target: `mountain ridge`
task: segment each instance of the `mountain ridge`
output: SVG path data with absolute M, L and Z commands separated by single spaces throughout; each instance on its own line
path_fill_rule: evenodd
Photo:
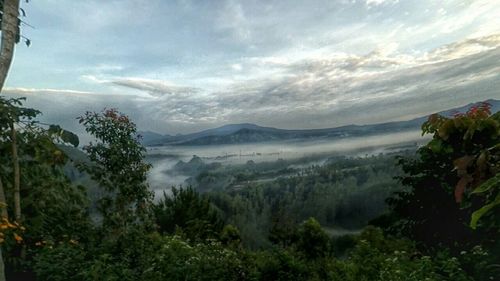
M 376 134 L 407 131 L 420 129 L 421 124 L 428 118 L 428 115 L 405 121 L 396 121 L 364 125 L 359 125 L 353 124 L 330 128 L 308 129 L 282 129 L 271 127 L 260 126 L 252 123 L 245 123 L 229 124 L 184 135 L 163 135 L 152 132 L 139 132 L 143 137 L 143 144 L 147 146 L 178 145 L 202 145 L 235 144 L 250 143 L 285 140 L 294 140 L 320 138 L 342 138 L 352 136 L 365 136 Z M 476 102 L 459 107 L 445 110 L 438 113 L 445 116 L 451 116 L 458 112 L 465 112 L 471 107 L 481 102 Z M 492 111 L 496 112 L 500 110 L 500 100 L 491 99 L 484 101 L 492 104 Z

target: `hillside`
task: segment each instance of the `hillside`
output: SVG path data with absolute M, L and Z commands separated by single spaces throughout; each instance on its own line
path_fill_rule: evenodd
M 231 124 L 190 134 L 173 136 L 167 135 L 162 135 L 151 132 L 141 132 L 143 139 L 143 144 L 147 146 L 178 145 L 208 145 L 231 144 L 252 143 L 274 141 L 315 139 L 325 138 L 330 139 L 335 139 L 351 137 L 367 136 L 388 133 L 393 133 L 414 130 L 419 130 L 422 123 L 426 120 L 428 116 L 423 116 L 412 120 L 365 125 L 350 125 L 332 128 L 295 130 L 266 127 L 248 123 L 236 124 Z M 446 116 L 450 116 L 458 112 L 465 112 L 476 103 L 472 103 L 458 108 L 454 108 L 438 113 Z M 492 105 L 492 112 L 500 111 L 500 100 L 488 100 Z

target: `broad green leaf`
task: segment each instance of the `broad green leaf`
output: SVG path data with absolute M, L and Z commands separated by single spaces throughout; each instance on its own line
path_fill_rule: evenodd
M 430 149 L 435 153 L 439 153 L 441 151 L 442 147 L 442 141 L 439 139 L 432 139 L 428 144 L 429 149 Z
M 481 217 L 495 207 L 495 206 L 500 205 L 500 192 L 496 197 L 494 201 L 484 206 L 478 210 L 473 213 L 471 217 L 471 221 L 470 224 L 471 228 L 476 229 L 477 225 L 477 223 Z
M 482 193 L 487 191 L 495 187 L 499 188 L 500 186 L 500 172 L 493 177 L 489 179 L 478 187 L 473 190 L 472 193 L 473 194 Z

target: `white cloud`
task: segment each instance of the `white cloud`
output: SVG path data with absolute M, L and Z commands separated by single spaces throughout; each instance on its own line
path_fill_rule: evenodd
M 24 95 L 28 95 L 49 94 L 60 94 L 61 96 L 68 95 L 90 95 L 94 94 L 91 92 L 79 91 L 75 90 L 61 89 L 46 89 L 24 88 L 20 88 L 22 87 L 16 88 L 7 87 L 3 89 L 2 93 L 9 95 L 15 94 Z
M 366 0 L 366 5 L 369 6 L 375 6 L 391 4 L 396 4 L 400 1 L 398 0 Z
M 39 104 L 46 117 L 60 116 L 60 102 L 72 115 L 86 108 L 97 109 L 107 106 L 118 107 L 131 114 L 143 128 L 171 132 L 184 132 L 229 122 L 254 122 L 281 127 L 327 127 L 353 122 L 365 123 L 400 118 L 467 102 L 495 96 L 494 88 L 498 86 L 498 49 L 500 45 L 500 4 L 496 1 L 481 0 L 467 1 L 394 0 L 282 1 L 272 1 L 264 5 L 255 1 L 152 1 L 146 5 L 141 0 L 105 1 L 92 0 L 87 2 L 61 1 L 54 5 L 35 1 L 27 7 L 36 30 L 26 30 L 36 43 L 29 49 L 17 48 L 15 61 L 9 77 L 10 93 L 28 95 L 33 105 Z
M 236 71 L 241 71 L 243 68 L 241 64 L 235 63 L 237 64 L 233 64 L 232 63 L 231 68 Z
M 500 68 L 496 63 L 500 58 L 500 43 L 495 36 L 467 40 L 445 46 L 422 56 L 410 56 L 392 52 L 372 52 L 364 56 L 335 54 L 329 57 L 305 59 L 281 66 L 282 74 L 256 79 L 243 79 L 234 83 L 223 91 L 211 92 L 194 87 L 176 85 L 167 81 L 134 77 L 113 77 L 105 80 L 95 79 L 96 83 L 104 83 L 110 87 L 119 87 L 132 90 L 126 95 L 104 95 L 78 91 L 46 89 L 6 89 L 8 95 L 28 95 L 30 104 L 40 109 L 49 116 L 74 120 L 70 115 L 80 114 L 87 110 L 99 110 L 105 107 L 117 107 L 124 112 L 129 113 L 141 128 L 165 132 L 185 132 L 235 122 L 253 122 L 264 125 L 289 128 L 330 127 L 352 123 L 369 123 L 403 119 L 425 114 L 470 102 L 495 97 L 500 86 Z M 53 107 L 53 102 L 56 98 L 65 109 L 65 114 Z M 71 122 L 65 121 L 68 126 L 76 126 Z
M 232 38 L 238 41 L 248 41 L 252 35 L 250 30 L 249 23 L 245 15 L 242 5 L 236 1 L 232 0 L 227 0 L 222 8 L 219 12 L 216 22 L 216 28 L 223 32 L 230 32 Z

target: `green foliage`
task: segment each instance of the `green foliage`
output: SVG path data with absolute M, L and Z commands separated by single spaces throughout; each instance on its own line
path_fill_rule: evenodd
M 62 243 L 55 246 L 48 246 L 41 248 L 34 259 L 34 265 L 33 269 L 36 275 L 39 280 L 56 281 L 64 281 L 71 277 L 71 280 L 77 281 L 78 280 L 84 280 L 84 270 L 88 265 L 86 258 L 84 249 L 81 246 L 67 243 Z
M 348 235 L 343 235 L 335 237 L 332 238 L 330 243 L 331 247 L 331 253 L 337 257 L 343 257 L 346 255 L 347 251 L 353 248 L 356 244 L 356 240 L 354 235 Z
M 91 175 L 92 179 L 96 181 L 109 194 L 100 199 L 100 210 L 104 219 L 104 223 L 120 227 L 133 222 L 137 219 L 146 220 L 152 195 L 146 182 L 147 173 L 151 166 L 144 162 L 145 149 L 140 143 L 137 137 L 136 126 L 127 116 L 114 109 L 108 109 L 100 113 L 88 112 L 83 116 L 79 118 L 79 122 L 84 125 L 86 131 L 96 138 L 96 142 L 92 142 L 84 148 L 92 164 L 81 163 L 81 168 Z
M 328 252 L 330 248 L 329 243 L 330 238 L 328 236 L 321 227 L 321 225 L 313 218 L 309 218 L 299 227 L 298 234 L 298 240 L 297 245 L 298 251 L 303 252 L 308 259 L 313 259 L 327 256 Z
M 441 257 L 434 259 L 428 256 L 421 255 L 410 241 L 406 240 L 393 239 L 385 237 L 380 229 L 369 227 L 358 237 L 358 244 L 351 252 L 346 262 L 348 266 L 343 266 L 346 270 L 344 277 L 348 280 L 439 280 L 471 280 L 469 276 L 465 273 L 456 259 L 445 254 Z
M 220 243 L 213 241 L 208 241 L 204 243 L 189 244 L 176 236 L 160 238 L 154 248 L 155 253 L 150 256 L 145 256 L 142 262 L 144 271 L 141 276 L 140 280 L 223 280 L 247 280 L 248 276 L 240 255 L 236 252 L 230 249 L 223 247 Z
M 393 233 L 397 232 L 420 242 L 428 248 L 444 246 L 453 248 L 455 253 L 481 243 L 492 243 L 498 235 L 499 218 L 497 210 L 493 210 L 499 191 L 493 180 L 499 169 L 500 151 L 498 145 L 500 141 L 500 123 L 497 115 L 490 115 L 488 103 L 472 108 L 465 114 L 457 114 L 452 119 L 433 114 L 423 126 L 423 133 L 433 133 L 433 139 L 425 146 L 418 150 L 416 159 L 400 159 L 399 163 L 406 175 L 400 178 L 401 182 L 410 188 L 408 192 L 401 192 L 388 201 L 397 217 L 392 226 Z M 478 221 L 485 227 L 475 231 L 468 227 L 471 222 L 474 229 Z M 487 214 L 487 220 L 479 220 L 482 216 Z
M 496 191 L 496 197 L 485 204 L 484 206 L 472 213 L 470 225 L 474 230 L 477 226 L 478 222 L 480 218 L 489 213 L 491 213 L 491 210 L 499 205 L 500 205 L 500 192 L 497 191 L 500 190 L 500 173 L 497 173 L 495 176 L 483 183 L 471 193 L 476 194 L 488 193 L 488 192 L 492 193 Z M 490 193 L 490 198 L 493 196 Z
M 475 228 L 479 219 L 500 203 L 500 184 L 498 178 L 494 176 L 500 171 L 500 114 L 491 115 L 490 104 L 483 103 L 473 107 L 466 114 L 456 114 L 453 119 L 434 115 L 423 125 L 423 133 L 433 133 L 434 137 L 430 144 L 434 143 L 431 149 L 435 154 L 442 153 L 443 149 L 453 160 L 453 164 L 459 179 L 455 186 L 454 194 L 457 202 L 462 202 L 464 194 L 470 188 L 472 193 L 484 195 L 486 201 L 485 206 L 474 213 L 470 225 Z
M 292 249 L 275 248 L 270 250 L 249 252 L 244 250 L 237 250 L 212 240 L 201 242 L 191 243 L 178 236 L 162 236 L 158 234 L 132 231 L 123 237 L 123 241 L 114 246 L 104 245 L 95 252 L 79 244 L 63 243 L 41 249 L 35 258 L 35 271 L 39 280 L 67 280 L 69 275 L 74 280 L 259 280 L 340 280 L 344 281 L 373 280 L 385 281 L 390 280 L 473 280 L 462 267 L 463 260 L 467 259 L 476 261 L 479 270 L 485 268 L 478 258 L 486 253 L 480 249 L 476 249 L 474 253 L 463 253 L 461 258 L 452 257 L 445 251 L 439 252 L 433 257 L 421 255 L 410 241 L 385 237 L 380 229 L 368 228 L 356 240 L 356 244 L 344 260 L 331 257 L 319 257 L 311 259 Z M 492 275 L 484 275 L 484 279 L 476 280 L 488 280 Z
M 292 249 L 284 249 L 276 248 L 270 251 L 254 252 L 256 280 L 329 280 L 356 281 L 363 280 L 367 281 L 378 280 L 382 281 L 391 280 L 411 280 L 415 281 L 426 280 L 473 280 L 462 267 L 462 261 L 449 255 L 446 251 L 440 252 L 434 257 L 422 255 L 415 247 L 411 241 L 385 237 L 380 229 L 369 227 L 356 238 L 355 245 L 344 259 L 336 259 L 332 257 L 322 257 L 311 259 Z M 487 274 L 488 278 L 492 276 Z
M 64 175 L 63 166 L 67 163 L 68 159 L 57 143 L 58 141 L 50 131 L 43 128 L 34 118 L 40 113 L 36 110 L 22 107 L 23 99 L 6 99 L 0 96 L 0 173 L 7 202 L 7 212 L 13 215 L 14 195 L 12 156 L 10 130 L 15 127 L 16 133 L 16 144 L 20 169 L 20 190 L 22 217 L 22 223 L 25 230 L 22 243 L 14 247 L 4 248 L 4 256 L 10 273 L 27 270 L 33 256 L 25 253 L 36 252 L 38 248 L 35 244 L 45 241 L 80 239 L 86 236 L 90 227 L 90 222 L 87 211 L 88 202 L 85 192 L 82 187 L 74 186 Z
M 268 281 L 304 280 L 308 280 L 308 271 L 307 266 L 301 258 L 292 252 L 290 251 L 279 249 L 270 251 L 258 252 L 255 256 L 256 272 L 257 280 Z
M 493 280 L 498 274 L 498 257 L 491 243 L 480 243 L 490 236 L 497 208 L 489 207 L 478 221 L 478 229 L 474 232 L 467 226 L 472 212 L 495 203 L 497 192 L 497 150 L 483 134 L 492 133 L 490 118 L 477 113 L 473 116 L 459 116 L 461 121 L 456 124 L 440 118 L 433 124 L 425 124 L 424 129 L 435 134 L 435 141 L 418 151 L 418 158 L 401 160 L 400 164 L 406 174 L 400 180 L 411 189 L 404 193 L 391 177 L 399 175 L 399 171 L 393 168 L 393 158 L 385 156 L 358 158 L 337 158 L 322 166 L 314 166 L 299 172 L 289 167 L 285 161 L 279 161 L 279 172 L 267 175 L 289 175 L 257 184 L 250 181 L 259 180 L 270 164 L 249 163 L 223 177 L 233 184 L 227 190 L 200 194 L 192 188 L 173 189 L 170 196 L 166 195 L 156 204 L 152 204 L 146 180 L 149 165 L 143 162 L 145 151 L 138 143 L 135 126 L 126 116 L 114 110 L 87 114 L 79 119 L 97 140 L 85 148 L 90 161 L 83 162 L 82 167 L 105 191 L 99 201 L 104 220 L 102 225 L 94 225 L 90 222 L 87 196 L 84 190 L 71 184 L 65 175 L 63 167 L 69 159 L 56 143 L 70 143 L 72 136 L 55 125 L 44 131 L 33 120 L 37 113 L 27 110 L 25 116 L 13 105 L 0 118 L 15 118 L 23 129 L 19 131 L 19 147 L 23 186 L 22 193 L 26 229 L 23 247 L 9 246 L 7 261 L 10 268 L 33 272 L 38 280 L 336 280 L 348 281 L 389 280 Z M 402 226 L 402 232 L 417 241 L 389 236 L 380 229 L 368 225 L 361 233 L 330 238 L 321 223 L 330 227 L 341 225 L 359 227 L 386 209 L 382 199 L 394 190 L 400 191 L 399 197 L 390 200 L 394 210 L 387 217 L 393 228 Z M 9 136 L 4 132 L 11 126 L 5 125 L 0 132 L 0 163 L 8 163 Z M 210 172 L 198 174 L 202 183 L 206 175 L 216 179 L 223 174 L 221 166 L 210 166 Z M 448 245 L 452 248 L 424 252 L 420 246 L 423 241 L 427 246 Z M 8 165 L 0 164 L 0 177 L 11 177 L 12 170 Z M 479 118 L 472 129 L 460 129 L 468 118 Z M 462 194 L 459 182 L 468 175 L 472 177 Z M 154 215 L 157 233 L 149 224 L 149 215 Z M 12 190 L 12 182 L 6 182 L 6 190 Z M 465 136 L 465 145 L 457 139 Z M 461 205 L 455 201 L 462 195 Z
M 194 240 L 213 238 L 218 237 L 222 229 L 224 224 L 215 210 L 207 198 L 205 198 L 190 187 L 178 189 L 172 186 L 172 195 L 170 196 L 164 193 L 163 198 L 153 207 L 156 223 L 159 228 L 160 232 L 172 234 L 179 230 L 188 238 Z
M 33 121 L 34 118 L 42 112 L 34 109 L 22 107 L 22 104 L 25 98 L 17 98 L 7 99 L 0 95 L 0 131 L 4 131 L 5 129 L 9 128 L 11 124 L 16 123 L 23 122 L 26 124 Z
M 233 247 L 239 247 L 241 244 L 241 236 L 239 231 L 237 227 L 234 226 L 229 224 L 230 225 L 225 225 L 221 232 L 220 237 L 220 241 L 225 245 Z
M 243 244 L 252 248 L 268 247 L 271 243 L 289 245 L 295 242 L 298 224 L 312 216 L 321 224 L 328 227 L 340 227 L 350 229 L 359 229 L 366 225 L 369 221 L 387 210 L 385 200 L 392 192 L 403 189 L 392 177 L 399 175 L 399 169 L 394 168 L 395 160 L 393 156 L 381 155 L 361 158 L 348 158 L 340 157 L 332 159 L 326 164 L 322 166 L 315 165 L 307 168 L 301 172 L 289 177 L 279 177 L 272 180 L 254 183 L 250 182 L 240 187 L 223 191 L 212 191 L 207 193 L 212 202 L 222 213 L 225 221 L 239 227 Z M 267 168 L 273 169 L 271 163 L 244 165 L 245 167 L 259 172 L 261 164 Z M 285 165 L 280 161 L 277 165 L 282 169 Z M 239 167 L 234 172 L 223 170 L 228 173 L 239 172 Z
M 273 243 L 283 247 L 288 247 L 296 243 L 298 239 L 298 226 L 294 219 L 289 216 L 283 212 L 279 212 L 274 214 L 272 218 L 272 223 L 271 227 L 269 231 L 269 241 Z
M 29 230 L 26 234 L 25 239 L 27 243 L 35 243 L 44 240 L 61 240 L 63 236 L 67 236 L 77 239 L 84 239 L 86 236 L 90 227 L 90 222 L 87 211 L 88 203 L 85 192 L 81 187 L 72 186 L 62 174 L 56 175 L 48 171 L 35 171 L 46 177 L 52 175 L 52 179 L 49 183 L 46 178 L 35 177 L 31 178 L 26 178 L 25 192 L 23 197 L 24 223 Z M 45 176 L 40 173 L 46 172 Z
M 38 127 L 32 127 L 18 133 L 18 145 L 21 158 L 20 165 L 22 173 L 21 178 L 22 187 L 21 192 L 24 223 L 29 229 L 25 236 L 26 243 L 35 243 L 42 240 L 59 240 L 64 235 L 80 239 L 85 236 L 90 225 L 87 208 L 89 204 L 84 187 L 75 186 L 69 181 L 64 172 L 64 166 L 69 159 L 54 142 L 50 133 Z

